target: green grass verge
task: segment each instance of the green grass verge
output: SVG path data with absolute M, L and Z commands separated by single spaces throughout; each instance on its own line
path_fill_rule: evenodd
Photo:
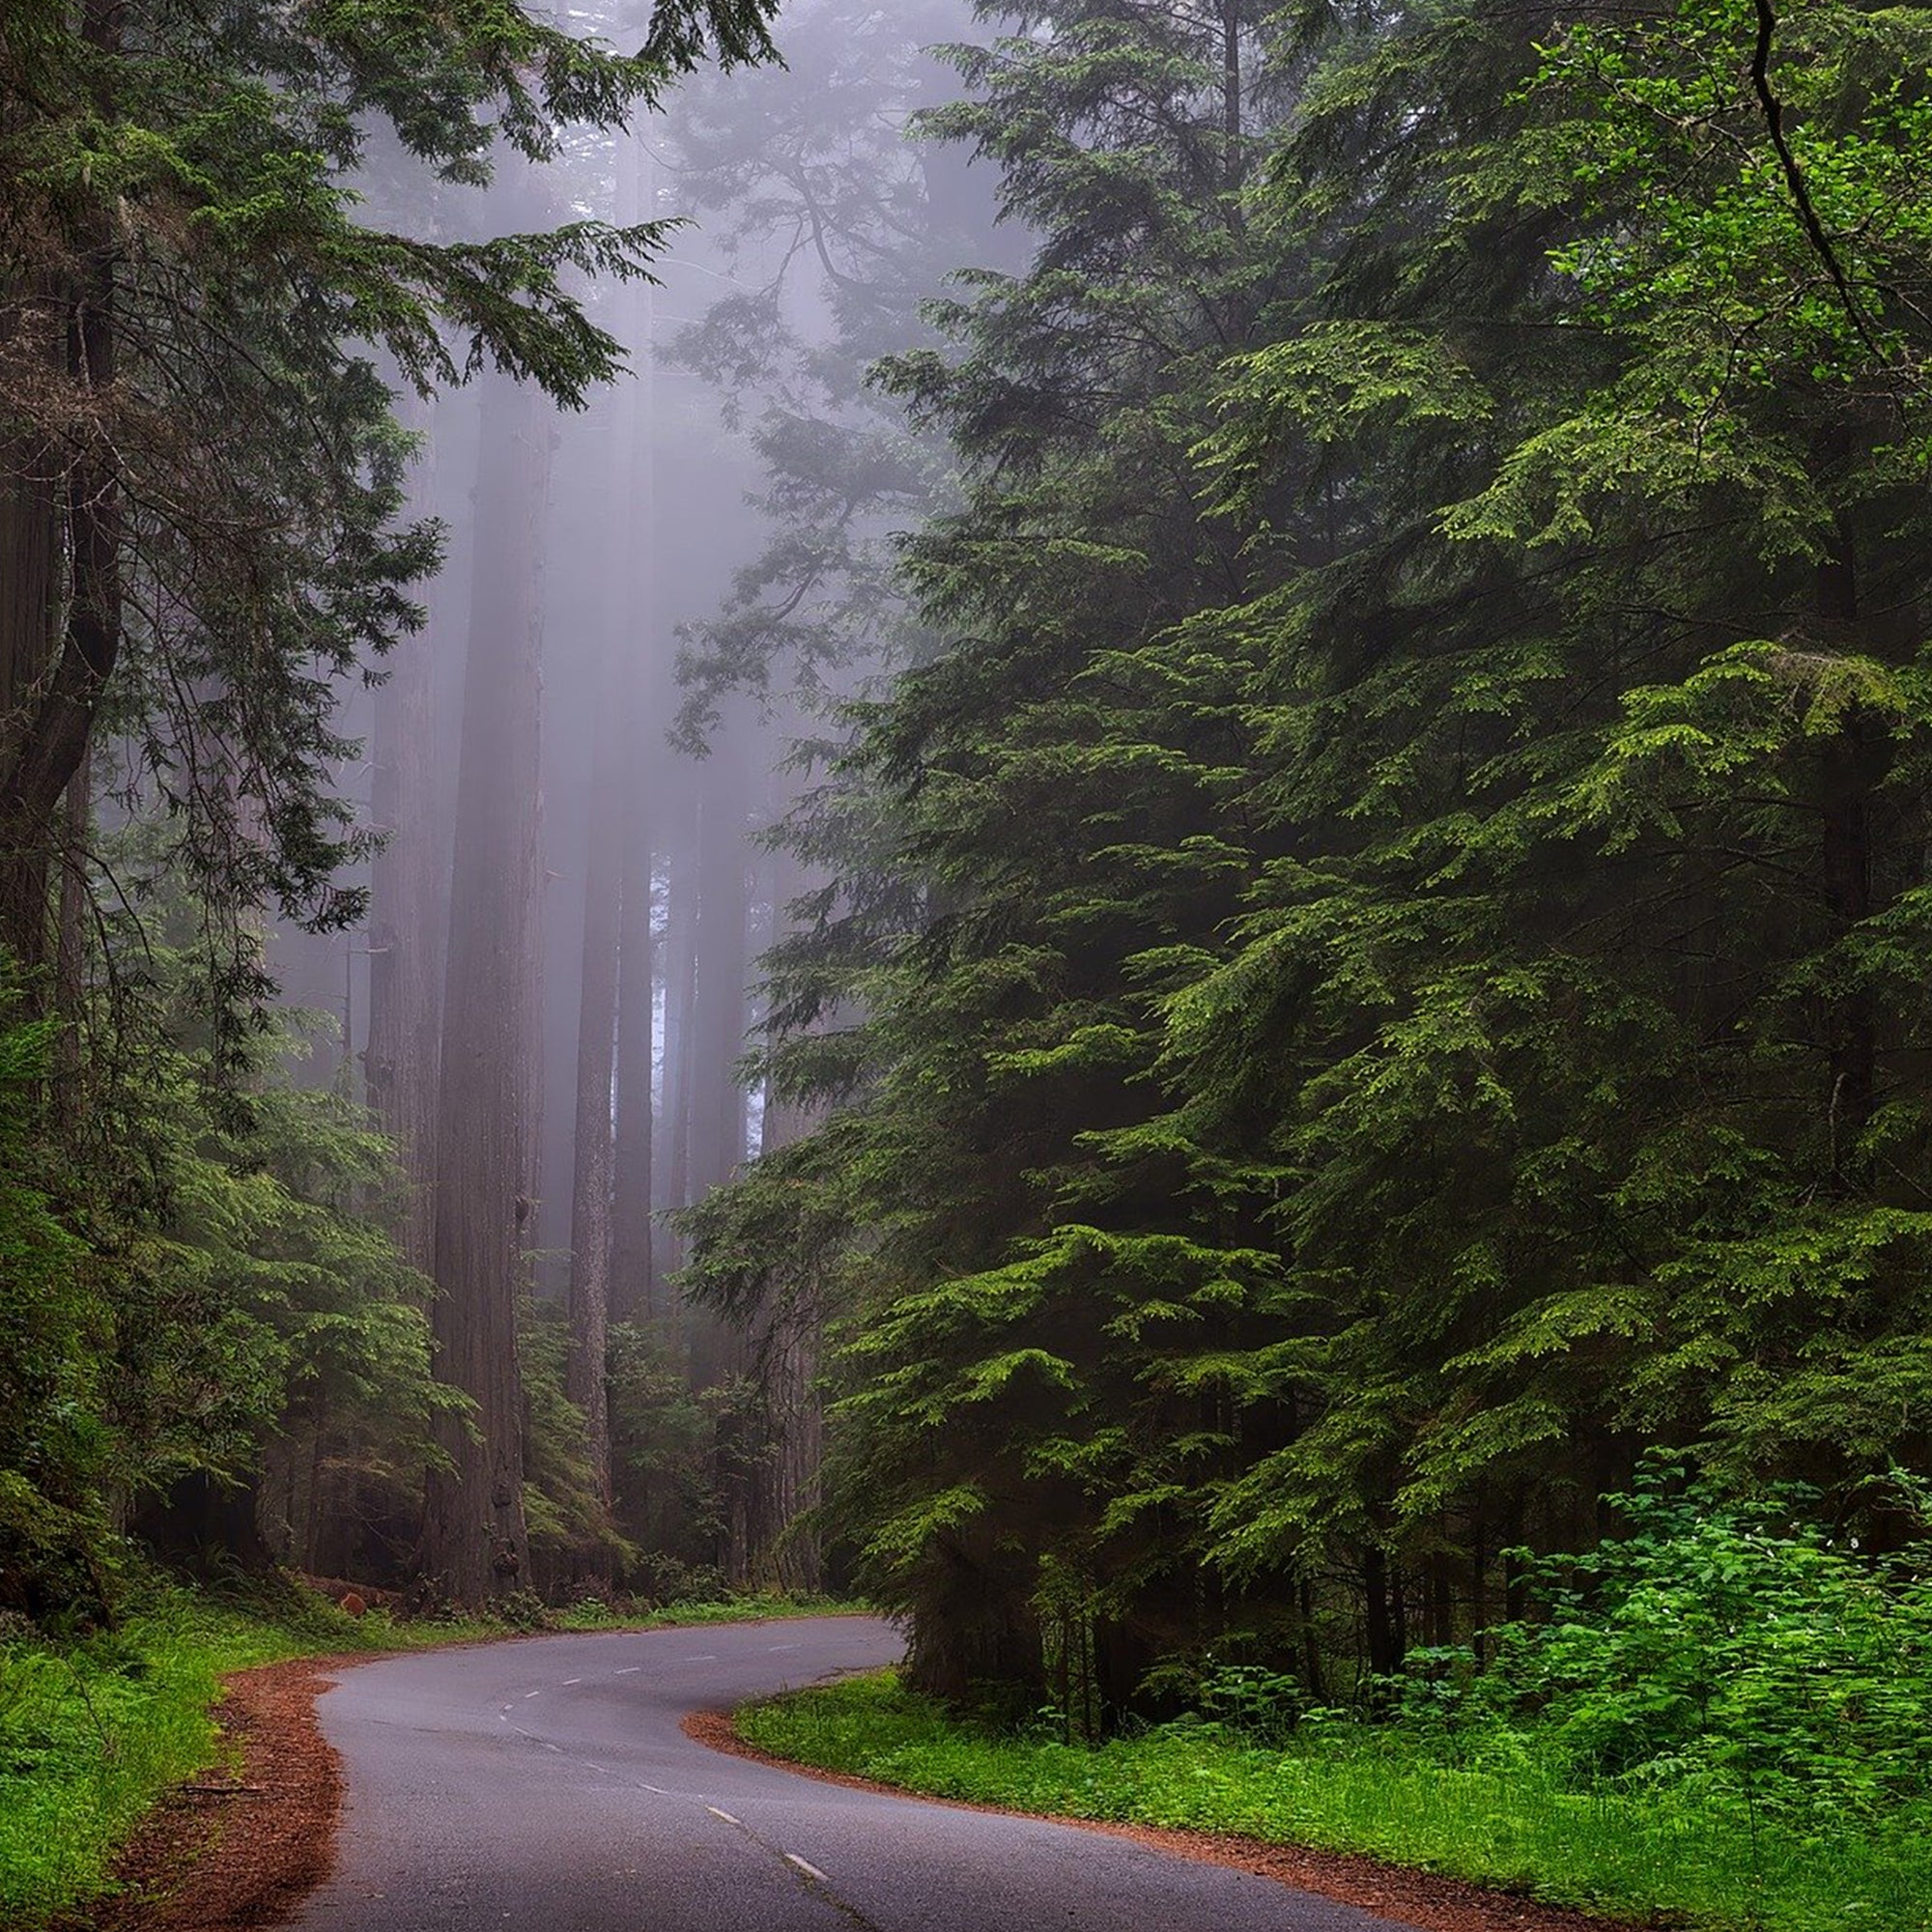
M 886 1673 L 750 1704 L 737 1714 L 743 1736 L 785 1759 L 875 1778 L 909 1790 L 1051 1814 L 1247 1834 L 1262 1839 L 1361 1853 L 1615 1917 L 1771 1932 L 1924 1932 L 1932 1923 L 1932 1804 L 1883 1823 L 1846 1818 L 1805 1829 L 1752 1816 L 1729 1800 L 1670 1789 L 1564 1789 L 1530 1763 L 1474 1769 L 1441 1763 L 1392 1727 L 1338 1726 L 1275 1749 L 1202 1727 L 1170 1726 L 1092 1747 L 1006 1736 L 954 1719 Z
M 102 1891 L 120 1847 L 160 1793 L 218 1761 L 221 1744 L 209 1713 L 226 1672 L 307 1655 L 392 1651 L 515 1634 L 531 1626 L 485 1620 L 397 1622 L 378 1611 L 355 1620 L 322 1599 L 291 1587 L 246 1601 L 211 1597 L 178 1588 L 157 1593 L 114 1631 L 57 1645 L 28 1635 L 0 1642 L 0 1927 L 26 1932 Z M 676 1604 L 638 1616 L 590 1603 L 549 1615 L 540 1628 L 564 1631 L 638 1629 L 850 1609 L 846 1605 L 759 1597 L 721 1603 Z

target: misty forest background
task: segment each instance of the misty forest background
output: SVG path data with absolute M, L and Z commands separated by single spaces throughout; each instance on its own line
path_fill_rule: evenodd
M 1477 0 L 1284 9 L 1267 0 L 800 0 L 770 26 L 752 2 L 573 15 L 96 1 L 10 7 L 0 45 L 0 1614 L 62 1629 L 114 1620 L 158 1563 L 209 1576 L 276 1564 L 436 1605 L 836 1588 L 907 1619 L 912 1687 L 1086 1737 L 1240 1702 L 1435 1721 L 1481 1707 L 1559 1718 L 1577 1762 L 1828 1786 L 1838 1817 L 1924 1806 L 1932 1774 L 1932 671 L 1925 653 L 1932 403 L 1932 15 L 1820 0 L 1699 0 L 1532 13 Z

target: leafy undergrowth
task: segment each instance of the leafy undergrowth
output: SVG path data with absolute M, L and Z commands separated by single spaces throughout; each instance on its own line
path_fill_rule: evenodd
M 1243 1741 L 1210 1724 L 1168 1725 L 1093 1747 L 1001 1733 L 954 1719 L 886 1673 L 751 1704 L 737 1714 L 742 1735 L 776 1755 L 939 1796 L 1074 1817 L 1247 1834 L 1261 1839 L 1357 1852 L 1610 1915 L 1714 1926 L 1918 1932 L 1932 1922 L 1932 1805 L 1881 1825 L 1851 1820 L 1804 1831 L 1761 1818 L 1724 1798 L 1619 1786 L 1611 1779 L 1579 1790 L 1536 1763 L 1449 1764 L 1399 1725 L 1308 1725 L 1283 1748 Z
M 1350 1707 L 1321 1703 L 1293 1676 L 1225 1659 L 1172 1660 L 1158 1688 L 1191 1715 L 1088 1747 L 1071 1714 L 1046 1710 L 1019 1732 L 952 1717 L 883 1677 L 752 1706 L 739 1715 L 744 1735 L 776 1754 L 931 1793 L 1074 1816 L 1251 1834 L 1263 1839 L 1361 1853 L 1622 1918 L 1773 1932 L 1925 1932 L 1932 1924 L 1932 1543 L 1905 1538 L 1877 1553 L 1823 1525 L 1815 1493 L 1787 1484 L 1751 1498 L 1726 1497 L 1662 1456 L 1648 1460 L 1632 1492 L 1605 1498 L 1619 1532 L 1585 1553 L 1520 1559 L 1536 1616 L 1489 1629 L 1477 1643 L 1413 1650 L 1402 1675 L 1362 1683 Z M 1932 1521 L 1926 1485 L 1899 1470 L 1887 1479 L 1895 1525 Z
M 0 1926 L 23 1931 L 99 1892 L 107 1881 L 117 1850 L 159 1793 L 220 1760 L 222 1747 L 210 1711 L 229 1671 L 303 1656 L 407 1649 L 502 1636 L 535 1629 L 577 1631 L 632 1629 L 839 1610 L 849 1605 L 769 1597 L 673 1605 L 633 1615 L 594 1602 L 540 1616 L 532 1605 L 514 1605 L 508 1618 L 396 1620 L 378 1610 L 356 1620 L 311 1592 L 289 1586 L 231 1598 L 168 1588 L 111 1631 L 57 1644 L 25 1629 L 0 1640 Z

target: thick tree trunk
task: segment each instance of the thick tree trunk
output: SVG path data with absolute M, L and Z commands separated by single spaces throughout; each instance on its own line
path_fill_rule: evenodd
M 585 1417 L 585 1448 L 598 1499 L 608 1505 L 611 1492 L 606 1367 L 611 1303 L 613 1143 L 612 1095 L 618 998 L 623 774 L 626 748 L 622 737 L 621 674 L 612 644 L 607 639 L 601 668 L 603 692 L 594 725 L 579 1008 L 569 1293 L 570 1342 L 567 1392 Z
M 46 457 L 28 440 L 28 462 L 10 479 L 0 556 L 24 568 L 18 588 L 0 589 L 0 602 L 11 607 L 0 647 L 11 702 L 0 708 L 0 944 L 31 967 L 44 962 L 48 939 L 48 866 L 59 806 L 87 753 L 96 709 L 119 656 L 122 617 L 120 485 L 110 426 L 87 420 L 90 409 L 105 415 L 116 373 L 115 282 L 116 238 L 108 210 L 97 206 L 86 214 L 83 247 L 66 308 L 66 368 L 78 424 L 78 446 L 67 455 L 59 487 L 52 486 Z M 101 54 L 120 51 L 124 0 L 84 0 L 79 27 L 85 43 Z M 49 663 L 42 647 L 51 638 L 61 516 L 65 521 L 66 610 L 64 632 Z M 35 328 L 33 304 L 14 327 Z
M 729 760 L 722 750 L 712 754 L 717 769 L 701 799 L 696 929 L 696 1057 L 694 1068 L 694 1126 L 688 1196 L 693 1202 L 729 1179 L 745 1157 L 746 1094 L 735 1068 L 746 1048 L 750 854 L 745 839 L 741 754 Z
M 24 754 L 38 690 L 47 671 L 53 643 L 57 526 L 53 481 L 45 472 L 45 457 L 32 437 L 24 435 L 4 451 L 5 476 L 0 478 L 0 769 L 8 769 Z M 27 967 L 38 964 L 44 955 L 47 881 L 46 838 L 30 817 L 11 812 L 0 817 L 0 944 Z
M 458 1602 L 475 1602 L 516 1586 L 526 1574 L 522 1397 L 517 1328 L 525 1226 L 531 1208 L 531 1034 L 541 886 L 538 834 L 541 544 L 548 487 L 551 408 L 538 393 L 495 381 L 482 387 L 474 599 L 465 680 L 438 1117 L 434 1256 L 439 1295 L 434 1311 L 439 1375 L 474 1403 L 473 1427 L 445 1424 L 440 1437 L 451 1466 L 429 1476 L 424 1559 L 431 1581 Z
M 785 1590 L 809 1594 L 818 1593 L 824 1586 L 823 1549 L 818 1534 L 802 1520 L 819 1502 L 824 1452 L 823 1413 L 816 1385 L 821 1355 L 821 1324 L 815 1311 L 801 1311 L 786 1318 L 776 1340 L 775 1358 L 768 1371 L 769 1396 L 775 1423 L 770 1533 L 766 1561 L 771 1581 Z
M 652 846 L 647 823 L 640 810 L 625 813 L 620 916 L 618 1015 L 611 1253 L 612 1310 L 621 1319 L 649 1321 L 656 1313 L 656 1268 L 653 1249 L 654 1158 L 653 1048 L 656 995 L 656 950 L 652 923 Z
M 965 1705 L 980 1687 L 992 1686 L 1009 1693 L 1016 1705 L 1037 1706 L 1045 1693 L 1046 1680 L 1043 1639 L 1033 1599 L 1035 1579 L 1031 1568 L 997 1551 L 948 1544 L 934 1550 L 936 1568 L 912 1625 L 906 1670 L 912 1688 L 953 1705 Z
M 622 685 L 627 753 L 623 800 L 616 1112 L 611 1242 L 611 1307 L 621 1318 L 649 1320 L 657 1313 L 653 1212 L 656 1122 L 653 1093 L 657 958 L 653 922 L 652 777 L 663 759 L 663 741 L 654 713 L 652 668 L 657 637 L 654 296 L 650 283 L 639 285 L 636 336 L 639 373 L 623 399 L 621 445 L 616 453 L 621 484 L 616 499 L 623 507 L 622 554 L 630 560 L 623 586 Z M 621 178 L 619 219 L 635 222 L 654 208 L 654 175 L 647 144 L 636 141 Z
M 426 633 L 398 639 L 387 660 L 388 679 L 376 694 L 371 795 L 372 819 L 386 841 L 372 863 L 368 1015 L 364 1068 L 368 1103 L 399 1151 L 410 1186 L 398 1232 L 409 1262 L 426 1272 L 433 1266 L 433 1201 L 441 930 L 447 918 L 440 892 L 442 838 L 433 773 L 434 736 L 431 654 L 436 635 L 436 589 L 431 585 L 431 620 Z M 415 479 L 415 509 L 426 510 L 435 491 L 428 456 Z
M 686 1200 L 696 1203 L 730 1179 L 744 1159 L 747 1096 L 735 1070 L 746 1044 L 749 891 L 742 794 L 742 756 L 725 763 L 723 750 L 713 753 L 710 781 L 700 801 L 693 1051 L 686 1057 L 692 1105 Z M 745 1338 L 710 1311 L 695 1310 L 688 1314 L 691 1375 L 695 1387 L 716 1386 L 745 1368 Z
M 696 912 L 697 896 L 695 813 L 683 810 L 668 853 L 668 865 L 664 1001 L 666 1033 L 662 1140 L 666 1157 L 661 1163 L 661 1206 L 676 1208 L 690 1200 L 693 1108 L 693 1070 L 696 1058 Z M 666 1268 L 679 1264 L 681 1241 L 668 1232 L 663 1248 Z
M 769 1439 L 758 1516 L 759 1528 L 752 1555 L 753 1580 L 801 1592 L 817 1592 L 824 1584 L 823 1549 L 817 1534 L 801 1521 L 819 1502 L 824 1452 L 824 1420 L 817 1381 L 822 1352 L 823 1320 L 820 1308 L 803 1305 L 782 1307 L 768 1314 L 755 1351 L 769 1421 Z M 819 1119 L 819 1110 L 768 1097 L 761 1120 L 760 1154 L 773 1154 L 810 1131 Z M 773 868 L 771 935 L 774 942 L 784 931 L 784 904 L 802 886 L 794 864 L 783 859 Z

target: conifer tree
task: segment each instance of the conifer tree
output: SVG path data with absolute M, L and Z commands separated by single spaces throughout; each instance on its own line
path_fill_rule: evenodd
M 239 906 L 268 896 L 325 925 L 354 911 L 330 877 L 354 843 L 328 795 L 330 680 L 372 660 L 413 616 L 407 588 L 434 560 L 434 531 L 398 526 L 398 441 L 371 347 L 420 386 L 493 365 L 571 403 L 614 364 L 616 350 L 562 286 L 565 270 L 637 273 L 655 232 L 585 222 L 481 242 L 439 243 L 365 224 L 348 182 L 383 123 L 427 167 L 459 184 L 486 178 L 491 142 L 542 160 L 568 124 L 613 125 L 712 46 L 731 61 L 767 53 L 768 0 L 675 0 L 653 8 L 643 49 L 620 56 L 515 6 L 429 14 L 378 1 L 326 10 L 204 9 L 171 0 L 32 0 L 11 11 L 0 43 L 0 449 L 6 453 L 0 549 L 8 557 L 0 732 L 0 942 L 31 966 L 46 953 L 46 874 L 56 810 L 101 715 L 138 737 L 188 828 L 184 856 Z
M 917 1674 L 951 1695 L 981 1678 L 1037 1687 L 1044 1634 L 1089 1626 L 1101 1700 L 1146 1698 L 1151 1665 L 1236 1637 L 1322 1682 L 1337 1638 L 1368 1673 L 1390 1672 L 1421 1630 L 1446 1641 L 1520 1602 L 1513 1547 L 1575 1548 L 1646 1443 L 1680 1443 L 1736 1483 L 1771 1469 L 1850 1486 L 1927 1440 L 1919 918 L 1924 882 L 1921 302 L 1932 233 L 1917 173 L 1926 62 L 1907 24 L 1841 10 L 1691 4 L 1542 31 L 1492 6 L 1261 18 L 1129 5 L 1010 9 L 1019 35 L 959 57 L 975 96 L 931 119 L 994 156 L 1040 248 L 1028 274 L 983 277 L 947 312 L 952 346 L 891 363 L 894 387 L 946 433 L 968 474 L 964 506 L 914 534 L 906 571 L 946 648 L 866 712 L 852 809 L 889 867 L 816 968 L 782 960 L 783 1013 L 846 1017 L 834 1039 L 798 1032 L 780 1060 L 842 1106 L 714 1209 L 701 1264 L 724 1297 L 815 1292 L 850 1312 L 834 1441 L 838 1519 L 862 1540 L 872 1585 L 914 1619 Z M 1230 102 L 1226 51 L 1267 85 Z

